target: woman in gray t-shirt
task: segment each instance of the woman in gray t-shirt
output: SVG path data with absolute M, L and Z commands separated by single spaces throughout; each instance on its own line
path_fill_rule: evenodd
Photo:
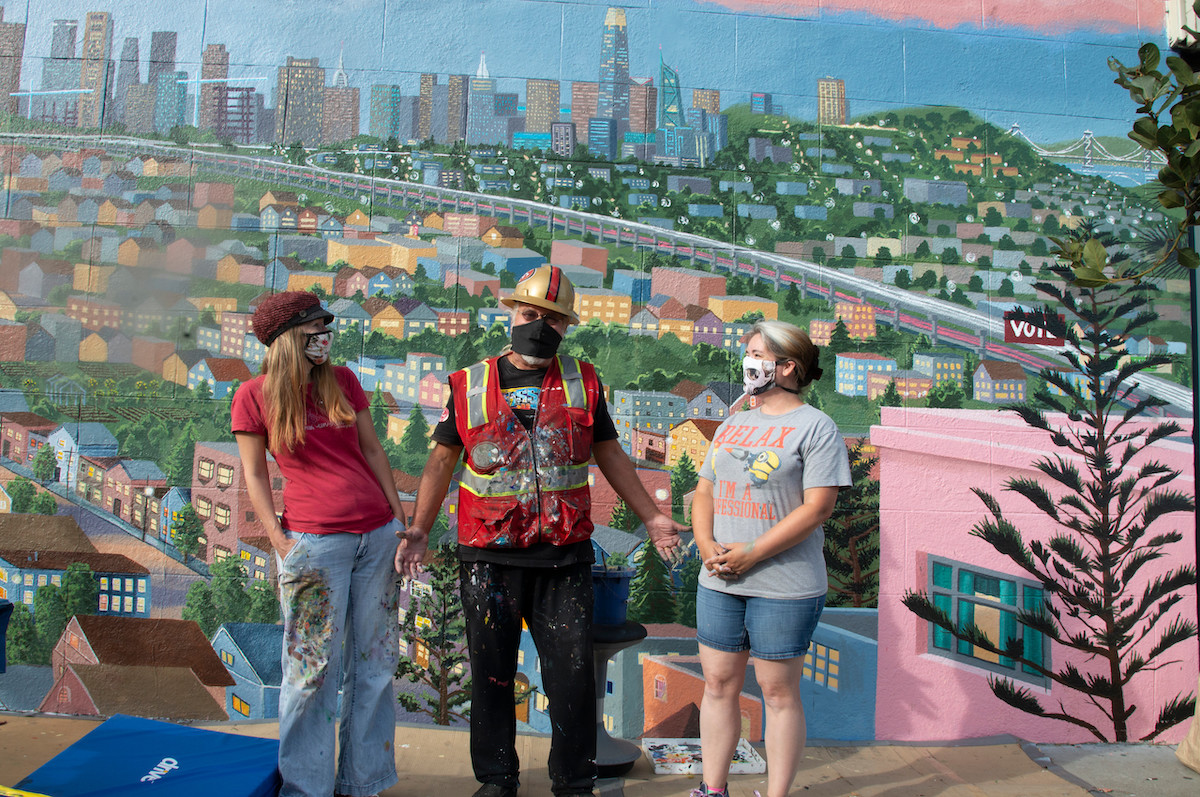
M 784 797 L 789 791 L 803 753 L 806 730 L 799 688 L 803 659 L 823 607 L 827 584 L 821 523 L 831 516 L 840 487 L 851 484 L 847 448 L 835 424 L 827 415 L 803 402 L 801 391 L 821 375 L 815 346 L 802 330 L 785 322 L 765 321 L 754 325 L 743 362 L 747 395 L 759 398 L 757 408 L 733 414 L 717 431 L 701 469 L 692 510 L 695 539 L 703 563 L 697 595 L 698 642 L 706 686 L 701 708 L 701 734 L 704 780 L 692 797 L 727 796 L 727 777 L 741 728 L 739 698 L 751 654 L 766 709 L 765 739 L 768 758 L 768 797 Z

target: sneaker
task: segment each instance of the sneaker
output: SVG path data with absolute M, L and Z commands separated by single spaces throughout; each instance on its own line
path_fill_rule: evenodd
M 699 788 L 695 789 L 691 792 L 689 797 L 729 797 L 728 789 L 728 785 L 718 790 L 709 789 L 706 784 L 702 782 Z
M 472 797 L 518 797 L 518 791 L 517 787 L 491 783 L 486 783 L 479 788 Z

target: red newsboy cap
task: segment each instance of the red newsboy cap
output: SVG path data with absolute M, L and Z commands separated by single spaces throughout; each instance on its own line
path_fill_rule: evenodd
M 252 329 L 257 338 L 266 346 L 270 346 L 278 336 L 288 329 L 318 319 L 332 321 L 336 316 L 321 306 L 319 298 L 313 293 L 305 291 L 286 291 L 269 296 L 259 304 L 252 318 Z

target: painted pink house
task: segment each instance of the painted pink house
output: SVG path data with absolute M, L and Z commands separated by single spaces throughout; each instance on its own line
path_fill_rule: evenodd
M 907 590 L 937 593 L 955 618 L 961 610 L 974 613 L 974 622 L 995 640 L 999 628 L 1023 634 L 1026 646 L 1042 644 L 1050 670 L 1073 660 L 1085 674 L 1099 672 L 1095 664 L 1019 626 L 1012 611 L 1024 601 L 1040 598 L 1040 586 L 987 543 L 969 534 L 973 526 L 989 514 L 971 488 L 980 488 L 995 497 L 1007 517 L 1028 537 L 1048 538 L 1053 529 L 1046 517 L 1020 496 L 1002 489 L 1010 478 L 1044 478 L 1030 464 L 1053 449 L 1047 437 L 1011 414 L 986 411 L 883 407 L 881 423 L 872 428 L 870 440 L 879 454 L 881 543 L 876 738 L 892 740 L 970 739 L 1005 733 L 1036 742 L 1077 743 L 1097 741 L 1085 730 L 1063 721 L 1044 719 L 1011 708 L 993 695 L 987 684 L 989 675 L 1003 674 L 1038 697 L 1048 709 L 1056 710 L 1061 700 L 1067 713 L 1112 728 L 1082 696 L 980 654 L 933 629 L 900 603 Z M 1162 668 L 1135 676 L 1127 695 L 1139 708 L 1130 720 L 1129 733 L 1133 740 L 1150 733 L 1160 707 L 1174 696 L 1191 694 L 1196 687 L 1197 652 L 1194 640 L 1173 647 L 1163 658 Z M 1150 527 L 1150 533 L 1181 529 L 1186 541 L 1168 547 L 1162 561 L 1149 563 L 1137 574 L 1136 591 L 1165 569 L 1195 561 L 1192 517 L 1172 513 Z M 1189 421 L 1180 421 L 1185 433 L 1156 444 L 1149 455 L 1182 473 L 1168 488 L 1195 495 Z M 1150 640 L 1156 640 L 1173 616 L 1196 621 L 1195 589 L 1184 594 Z M 1186 721 L 1155 738 L 1156 742 L 1179 742 L 1188 728 Z
M 725 294 L 725 277 L 696 269 L 669 267 L 656 267 L 651 270 L 651 295 L 661 294 L 673 297 L 685 305 L 693 304 L 707 307 L 709 296 Z

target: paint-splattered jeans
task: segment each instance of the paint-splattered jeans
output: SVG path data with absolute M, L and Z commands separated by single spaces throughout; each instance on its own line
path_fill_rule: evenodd
M 329 797 L 333 794 L 371 795 L 396 783 L 394 674 L 398 657 L 397 578 L 393 566 L 398 524 L 393 522 L 367 533 L 317 534 L 286 532 L 296 543 L 278 567 L 284 630 L 279 728 L 280 741 L 279 764 L 282 780 L 281 797 Z M 338 690 L 343 689 L 335 782 L 334 739 L 339 707 Z
M 517 787 L 520 766 L 515 746 L 516 729 L 514 687 L 523 617 L 526 622 L 540 657 L 543 688 L 548 699 L 552 730 L 548 765 L 553 793 L 557 795 L 592 794 L 596 768 L 596 695 L 591 633 L 593 599 L 590 563 L 560 568 L 512 567 L 482 562 L 460 563 L 461 592 L 468 638 L 472 683 L 470 746 L 474 773 L 479 782 Z

